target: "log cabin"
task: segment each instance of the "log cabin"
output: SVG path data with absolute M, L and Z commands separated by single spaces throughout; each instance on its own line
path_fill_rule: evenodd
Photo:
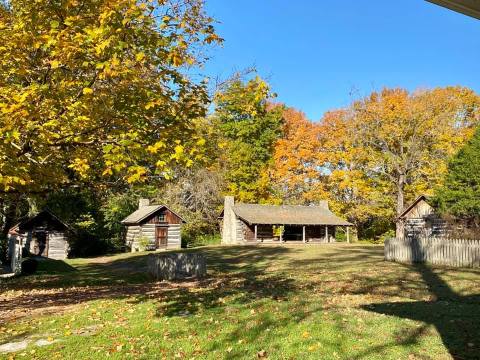
M 222 232 L 222 244 L 252 244 L 268 242 L 275 242 L 324 243 L 335 242 L 335 237 L 338 226 L 345 228 L 347 236 L 347 242 L 349 242 L 349 228 L 354 225 L 334 214 L 328 209 L 328 204 L 325 200 L 318 206 L 273 205 L 245 204 L 241 203 L 235 204 L 234 198 L 226 195 L 224 209 L 220 215 Z
M 181 248 L 181 228 L 185 221 L 176 213 L 164 205 L 150 205 L 149 199 L 140 199 L 138 209 L 123 220 L 122 224 L 126 226 L 126 234 L 125 238 L 126 246 L 133 252 L 143 250 L 177 249 Z
M 429 197 L 425 195 L 421 195 L 408 205 L 398 217 L 396 225 L 397 229 L 396 233 L 398 238 L 435 237 L 444 236 L 447 232 L 447 223 L 437 214 L 435 209 L 432 205 Z
M 23 251 L 35 256 L 40 256 L 58 260 L 62 260 L 67 258 L 69 253 L 70 248 L 68 240 L 72 233 L 71 228 L 54 214 L 49 210 L 43 210 L 37 214 L 19 223 L 10 229 L 9 234 L 10 241 L 16 242 L 18 244 L 22 245 Z

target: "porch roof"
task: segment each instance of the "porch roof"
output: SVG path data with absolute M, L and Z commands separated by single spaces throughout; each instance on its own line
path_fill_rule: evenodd
M 427 1 L 452 10 L 475 18 L 480 19 L 480 0 L 427 0 Z
M 333 214 L 328 208 L 320 206 L 274 205 L 242 204 L 240 203 L 233 206 L 234 213 L 240 218 L 250 224 L 267 225 L 325 225 L 352 226 L 353 224 Z

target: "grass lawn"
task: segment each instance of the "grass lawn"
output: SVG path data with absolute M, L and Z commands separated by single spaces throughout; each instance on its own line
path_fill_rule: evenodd
M 27 341 L 28 347 L 13 353 L 0 353 L 0 358 L 59 359 L 194 359 L 410 359 L 480 359 L 480 270 L 464 269 L 433 268 L 384 262 L 380 246 L 336 244 L 311 246 L 207 247 L 196 250 L 205 253 L 208 261 L 208 277 L 202 281 L 154 282 L 145 274 L 146 253 L 139 253 L 41 264 L 38 275 L 8 279 L 0 283 L 0 343 Z M 47 345 L 36 346 L 37 341 Z

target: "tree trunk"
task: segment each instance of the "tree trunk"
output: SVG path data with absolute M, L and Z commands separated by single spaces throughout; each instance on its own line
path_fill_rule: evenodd
M 398 218 L 401 213 L 403 212 L 404 208 L 404 194 L 405 178 L 406 178 L 405 174 L 399 174 L 397 181 L 397 193 L 396 216 L 396 237 L 399 238 L 403 237 L 403 222 Z
M 15 225 L 16 214 L 17 206 L 18 202 L 12 199 L 2 199 L 1 203 L 2 209 L 3 217 L 0 230 L 0 261 L 4 262 L 7 258 L 8 240 L 8 233 L 11 227 Z

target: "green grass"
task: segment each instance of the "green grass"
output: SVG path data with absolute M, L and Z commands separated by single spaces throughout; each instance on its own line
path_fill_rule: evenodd
M 208 277 L 202 281 L 154 282 L 145 274 L 146 253 L 124 254 L 102 258 L 69 260 L 66 267 L 55 266 L 53 273 L 10 279 L 0 283 L 0 344 L 23 339 L 47 339 L 52 344 L 41 347 L 33 345 L 16 353 L 0 355 L 4 357 L 50 359 L 183 359 L 252 359 L 264 354 L 270 359 L 476 359 L 480 353 L 479 270 L 437 268 L 389 263 L 382 260 L 382 246 L 337 244 L 312 246 L 206 247 L 198 250 L 206 255 L 208 263 Z

